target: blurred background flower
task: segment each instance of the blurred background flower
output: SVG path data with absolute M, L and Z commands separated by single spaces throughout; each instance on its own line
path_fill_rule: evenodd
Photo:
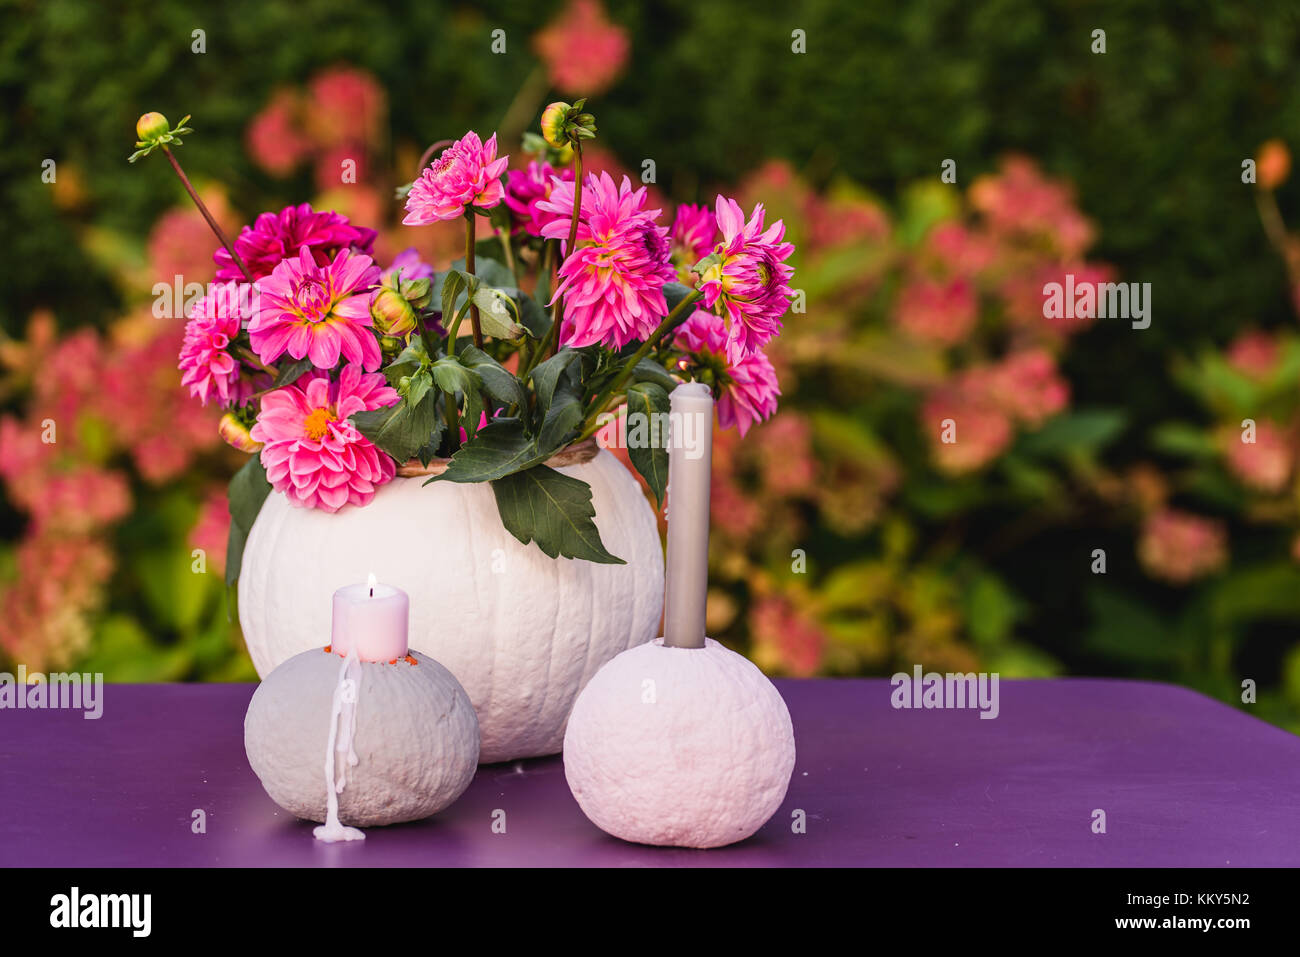
M 222 227 L 233 236 L 260 211 L 305 203 L 375 228 L 373 257 L 443 267 L 463 253 L 459 223 L 407 229 L 393 191 L 413 178 L 429 145 L 467 130 L 496 131 L 513 173 L 531 168 L 521 141 L 549 100 L 594 96 L 602 138 L 584 151 L 586 168 L 647 186 L 646 208 L 663 208 L 681 278 L 717 226 L 699 207 L 721 190 L 749 213 L 761 198 L 795 245 L 795 307 L 767 354 L 781 387 L 774 418 L 716 434 L 709 631 L 777 674 L 886 674 L 911 667 L 1000 670 L 1004 675 L 1101 674 L 1178 681 L 1240 706 L 1243 679 L 1260 687 L 1252 713 L 1300 730 L 1300 330 L 1300 200 L 1289 153 L 1300 140 L 1299 24 L 1279 2 L 1178 20 L 1142 6 L 1111 14 L 1106 28 L 1143 50 L 1150 70 L 1099 70 L 1083 38 L 1095 27 L 1090 7 L 1014 0 L 998 14 L 926 1 L 899 11 L 821 0 L 800 6 L 809 52 L 790 54 L 783 31 L 744 4 L 575 0 L 537 4 L 401 3 L 381 17 L 365 6 L 234 0 L 207 16 L 208 53 L 157 42 L 160 35 L 189 36 L 193 15 L 179 9 L 134 11 L 74 0 L 30 6 L 6 37 L 0 166 L 12 241 L 0 280 L 0 665 L 102 669 L 111 680 L 252 679 L 222 581 L 227 523 L 222 488 L 240 459 L 218 436 L 219 411 L 190 401 L 176 371 L 184 314 L 157 309 L 156 283 L 208 283 L 214 274 L 212 237 L 161 164 L 127 177 L 131 125 L 144 109 L 197 117 L 187 169 Z M 1044 284 L 1073 280 L 1151 282 L 1153 324 L 1139 331 L 1121 319 L 1044 318 Z M 509 183 L 503 207 L 537 216 L 547 186 L 534 172 Z M 33 155 L 56 161 L 53 183 L 34 174 Z M 956 157 L 955 183 L 940 180 L 942 158 Z M 506 53 L 490 52 L 491 30 L 505 30 Z

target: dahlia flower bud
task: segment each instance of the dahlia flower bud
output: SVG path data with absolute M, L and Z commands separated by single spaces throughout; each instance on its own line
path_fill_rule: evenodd
M 383 336 L 398 337 L 409 334 L 416 329 L 416 315 L 411 303 L 400 291 L 384 286 L 376 292 L 371 302 L 370 309 L 376 331 Z
M 407 280 L 401 281 L 399 288 L 402 297 L 416 309 L 423 309 L 428 307 L 432 299 L 431 281 L 427 278 Z
M 550 103 L 542 113 L 541 126 L 543 137 L 550 146 L 559 149 L 570 144 L 576 144 L 583 139 L 594 139 L 597 128 L 593 114 L 583 112 L 585 98 L 571 105 L 562 101 Z
M 165 116 L 157 112 L 149 112 L 140 116 L 136 125 L 136 131 L 140 141 L 148 141 L 156 138 L 170 129 L 170 124 Z
M 248 453 L 255 453 L 261 450 L 264 444 L 252 439 L 249 427 L 243 423 L 232 413 L 227 412 L 221 419 L 219 425 L 219 434 L 225 442 L 237 450 Z

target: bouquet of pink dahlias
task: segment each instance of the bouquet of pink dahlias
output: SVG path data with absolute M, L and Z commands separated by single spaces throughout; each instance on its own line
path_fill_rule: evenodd
M 241 547 L 269 490 L 276 489 L 298 506 L 331 510 L 366 506 L 395 475 L 416 473 L 438 458 L 443 467 L 426 482 L 492 483 L 502 519 L 512 535 L 552 556 L 619 563 L 601 544 L 587 484 L 546 466 L 547 460 L 624 415 L 630 459 L 661 503 L 667 475 L 669 393 L 680 381 L 703 381 L 714 390 L 721 425 L 745 432 L 774 413 L 780 388 L 762 348 L 778 334 L 792 294 L 783 222 L 767 222 L 761 203 L 748 214 L 724 195 L 710 205 L 682 205 L 671 222 L 628 179 L 583 172 L 583 144 L 595 137 L 595 120 L 581 101 L 547 106 L 538 134 L 524 137 L 537 155 L 512 172 L 494 134 L 485 140 L 471 131 L 442 150 L 399 195 L 407 226 L 463 220 L 466 256 L 437 271 L 410 249 L 384 264 L 374 260 L 375 231 L 305 204 L 261 214 L 231 242 L 208 216 L 222 244 L 214 256 L 217 282 L 190 309 L 180 364 L 183 383 L 198 401 L 223 406 L 222 437 L 254 455 L 230 484 L 232 522 L 228 580 L 237 577 Z M 172 129 L 158 113 L 142 118 L 135 159 L 161 149 L 195 201 L 203 209 L 170 148 L 188 128 Z

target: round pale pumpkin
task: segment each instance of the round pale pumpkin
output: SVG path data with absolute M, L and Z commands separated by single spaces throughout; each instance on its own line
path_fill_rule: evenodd
M 712 848 L 749 838 L 773 815 L 783 802 L 795 763 L 795 744 L 789 711 L 773 684 L 750 661 L 708 638 L 704 648 L 665 647 L 658 639 L 620 654 L 597 673 L 576 701 L 564 739 L 564 768 L 569 787 L 586 816 L 601 829 L 624 840 L 651 845 Z
M 503 527 L 490 485 L 437 482 L 424 487 L 424 477 L 393 479 L 364 507 L 346 506 L 336 513 L 293 506 L 283 494 L 270 493 L 252 529 L 244 553 L 239 584 L 239 618 L 254 665 L 263 677 L 288 657 L 317 646 L 330 631 L 331 597 L 337 588 L 365 580 L 372 571 L 380 581 L 403 589 L 410 595 L 410 646 L 445 664 L 465 688 L 479 715 L 482 763 L 552 754 L 560 751 L 566 721 L 576 695 L 599 667 L 627 648 L 649 641 L 657 634 L 663 595 L 663 554 L 655 517 L 635 480 L 610 452 L 600 449 L 592 460 L 558 469 L 591 485 L 596 524 L 607 549 L 628 564 L 608 565 L 545 556 L 535 544 L 523 545 Z
M 471 783 L 478 763 L 479 739 L 476 716 L 467 695 L 451 673 L 429 657 L 417 652 L 393 664 L 360 662 L 355 698 L 355 726 L 351 746 L 359 761 L 346 769 L 345 788 L 338 796 L 338 817 L 344 825 L 364 827 L 418 820 L 443 810 L 457 799 Z M 249 763 L 272 799 L 300 819 L 325 822 L 327 805 L 325 762 L 341 659 L 319 647 L 294 656 L 271 672 L 255 691 L 245 718 L 245 746 Z

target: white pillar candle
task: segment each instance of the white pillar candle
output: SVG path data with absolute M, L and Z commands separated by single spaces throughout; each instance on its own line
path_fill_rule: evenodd
M 678 385 L 670 395 L 670 453 L 667 501 L 667 555 L 663 645 L 681 648 L 704 648 L 710 512 L 711 450 L 714 405 L 711 390 L 703 383 L 692 382 Z
M 378 583 L 372 573 L 367 583 L 346 586 L 334 592 L 331 640 L 331 651 L 345 658 L 355 648 L 359 660 L 366 662 L 387 662 L 408 655 L 409 596 L 401 589 Z

